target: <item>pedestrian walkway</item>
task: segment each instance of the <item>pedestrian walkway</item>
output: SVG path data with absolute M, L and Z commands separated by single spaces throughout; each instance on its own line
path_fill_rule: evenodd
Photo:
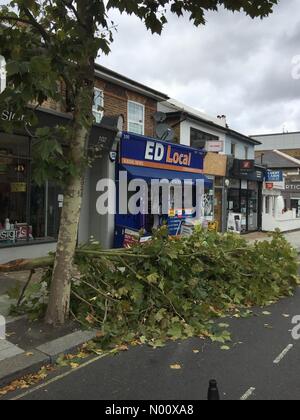
M 284 233 L 285 238 L 290 242 L 293 247 L 297 249 L 300 253 L 300 230 L 296 231 Z M 260 241 L 271 240 L 269 234 L 264 232 L 256 232 L 245 235 L 244 237 L 247 241 L 251 242 Z

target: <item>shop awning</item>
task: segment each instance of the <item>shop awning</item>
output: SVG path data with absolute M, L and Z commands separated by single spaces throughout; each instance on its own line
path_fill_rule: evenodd
M 198 180 L 203 180 L 206 188 L 213 188 L 213 181 L 202 174 L 198 174 L 186 172 L 172 171 L 150 168 L 143 167 L 143 168 L 136 166 L 123 165 L 119 170 L 127 171 L 129 179 L 143 179 L 147 181 L 158 179 L 163 180 L 161 179 L 166 179 L 170 181 L 178 179 L 182 181 L 183 180 L 191 180 L 194 184 Z

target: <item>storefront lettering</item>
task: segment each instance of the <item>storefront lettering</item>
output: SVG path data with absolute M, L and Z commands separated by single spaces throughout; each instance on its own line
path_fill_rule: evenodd
M 300 191 L 300 184 L 294 184 L 296 185 L 291 184 L 287 184 L 286 186 L 286 190 L 289 190 Z
M 19 121 L 24 121 L 25 117 L 25 115 L 20 116 L 22 117 L 18 117 L 17 118 L 16 113 L 13 112 L 8 110 L 3 110 L 1 114 L 1 119 L 2 121 L 6 121 L 8 122 L 16 120 Z
M 165 155 L 165 147 L 162 143 L 148 141 L 146 145 L 145 159 L 157 162 L 163 162 Z M 192 153 L 185 153 L 173 152 L 171 144 L 167 146 L 166 163 L 171 164 L 183 166 L 191 166 Z

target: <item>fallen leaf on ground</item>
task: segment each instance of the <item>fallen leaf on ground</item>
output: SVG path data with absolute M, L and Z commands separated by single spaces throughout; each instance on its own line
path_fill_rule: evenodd
M 221 349 L 223 351 L 229 351 L 230 349 L 230 347 L 228 346 L 222 346 Z
M 262 316 L 263 315 L 269 316 L 273 314 L 269 313 L 271 312 L 266 311 L 262 312 Z
M 29 357 L 33 356 L 33 353 L 32 352 L 28 352 L 27 351 L 26 356 Z
M 115 348 L 119 351 L 128 351 L 128 349 L 129 349 L 127 345 L 120 345 Z
M 77 369 L 80 365 L 77 363 L 70 363 L 70 367 L 73 369 Z
M 291 316 L 288 314 L 283 314 L 284 319 L 285 318 L 289 318 Z
M 193 353 L 196 354 L 200 353 L 200 351 L 198 350 L 193 350 Z
M 174 365 L 170 365 L 170 368 L 174 370 L 180 370 L 181 369 L 181 365 L 179 364 L 172 364 Z

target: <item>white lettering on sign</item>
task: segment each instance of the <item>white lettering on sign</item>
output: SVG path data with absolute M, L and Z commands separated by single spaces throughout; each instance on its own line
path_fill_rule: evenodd
M 164 146 L 162 144 L 148 141 L 146 146 L 145 159 L 160 162 L 163 160 L 165 152 Z
M 166 150 L 163 144 L 148 141 L 146 147 L 145 155 L 145 159 L 148 160 L 158 162 L 162 162 L 166 153 L 166 163 L 169 164 L 184 166 L 191 166 L 192 160 L 192 153 L 181 153 L 172 151 L 172 146 L 168 145 Z
M 10 122 L 11 121 L 17 120 L 20 121 L 24 121 L 25 117 L 23 114 L 21 117 L 17 117 L 15 113 L 11 111 L 7 110 L 4 110 L 0 115 L 1 120 Z

